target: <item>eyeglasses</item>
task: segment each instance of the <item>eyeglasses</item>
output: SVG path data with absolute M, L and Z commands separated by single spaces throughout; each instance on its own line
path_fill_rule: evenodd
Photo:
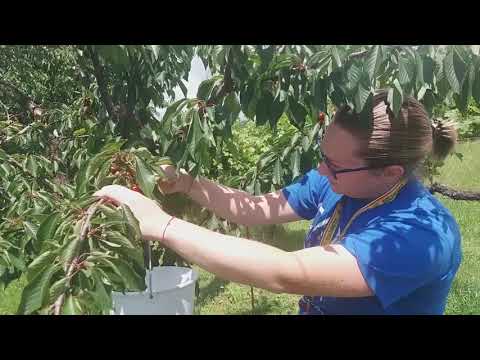
M 325 164 L 329 170 L 332 174 L 334 179 L 337 180 L 337 176 L 336 175 L 340 173 L 347 173 L 360 171 L 374 169 L 378 169 L 384 167 L 371 167 L 373 166 L 362 167 L 350 169 L 341 169 L 337 170 L 333 169 L 333 165 L 329 159 L 328 158 L 322 151 L 320 147 L 319 148 L 320 160 L 325 163 Z

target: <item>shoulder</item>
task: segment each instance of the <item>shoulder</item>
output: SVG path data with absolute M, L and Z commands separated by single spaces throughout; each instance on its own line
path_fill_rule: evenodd
M 283 188 L 282 192 L 287 201 L 297 214 L 306 219 L 312 219 L 317 212 L 320 204 L 326 201 L 334 201 L 339 199 L 340 195 L 334 193 L 327 178 L 319 174 L 317 169 L 312 169 L 294 183 Z
M 457 262 L 460 255 L 460 233 L 458 225 L 449 210 L 445 207 L 419 183 L 410 184 L 405 192 L 394 201 L 379 208 L 366 218 L 362 226 L 354 229 L 345 239 L 345 246 L 357 255 L 363 257 L 366 262 L 372 266 L 403 275 L 413 275 L 417 273 L 436 275 L 447 272 Z

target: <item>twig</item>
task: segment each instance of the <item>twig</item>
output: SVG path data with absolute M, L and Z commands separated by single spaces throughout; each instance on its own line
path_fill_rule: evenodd
M 99 201 L 90 206 L 86 213 L 84 222 L 82 224 L 79 241 L 81 244 L 85 239 L 90 226 L 90 222 L 98 206 L 105 202 L 104 198 L 99 200 Z M 80 258 L 82 255 L 74 257 L 68 268 L 66 276 L 68 278 L 66 286 L 68 288 L 70 285 L 70 283 L 73 272 L 77 266 Z M 59 315 L 60 311 L 65 299 L 65 291 L 57 299 L 53 305 L 54 311 L 54 315 Z

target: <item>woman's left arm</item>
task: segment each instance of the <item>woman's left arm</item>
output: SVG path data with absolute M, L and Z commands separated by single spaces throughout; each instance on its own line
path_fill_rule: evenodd
M 326 247 L 314 247 L 292 252 L 287 252 L 269 245 L 255 241 L 217 233 L 176 218 L 167 226 L 164 239 L 159 232 L 156 238 L 165 245 L 187 260 L 224 279 L 269 290 L 278 293 L 288 293 L 304 295 L 314 295 L 348 297 L 358 297 L 371 296 L 372 294 L 361 273 L 355 257 L 341 245 L 333 245 Z
M 94 195 L 128 205 L 139 221 L 142 234 L 147 240 L 158 241 L 170 248 L 185 259 L 218 276 L 223 279 L 249 285 L 278 293 L 288 293 L 304 295 L 315 295 L 345 297 L 358 297 L 371 296 L 372 292 L 365 281 L 354 256 L 339 244 L 326 247 L 314 247 L 292 252 L 287 252 L 263 243 L 214 232 L 166 214 L 156 203 L 142 195 L 120 186 L 106 186 Z

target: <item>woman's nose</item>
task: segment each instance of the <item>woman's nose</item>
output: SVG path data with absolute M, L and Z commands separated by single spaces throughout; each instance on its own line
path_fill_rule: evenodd
M 323 176 L 324 176 L 328 177 L 330 181 L 336 181 L 336 177 L 335 175 L 326 164 L 327 163 L 323 162 L 319 164 L 317 168 L 318 172 Z

